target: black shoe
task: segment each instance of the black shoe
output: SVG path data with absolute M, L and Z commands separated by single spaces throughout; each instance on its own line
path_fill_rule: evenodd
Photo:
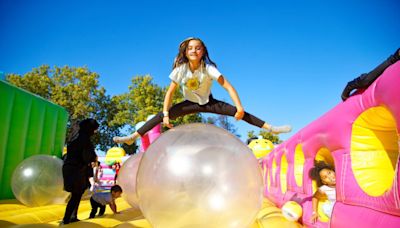
M 59 226 L 63 226 L 69 224 L 69 222 L 65 222 L 62 220 L 59 224 Z
M 77 218 L 73 218 L 69 221 L 72 223 L 73 222 L 77 222 L 82 221 Z

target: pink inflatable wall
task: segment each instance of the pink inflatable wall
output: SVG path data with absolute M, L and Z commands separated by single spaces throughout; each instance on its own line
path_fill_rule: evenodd
M 157 125 L 143 136 L 141 138 L 141 143 L 140 152 L 145 152 L 151 143 L 159 137 L 161 133 L 161 124 L 159 124 Z
M 263 168 L 265 176 L 265 195 L 279 206 L 290 200 L 298 201 L 303 207 L 302 223 L 309 227 L 400 227 L 399 147 L 400 107 L 400 61 L 390 67 L 366 90 L 360 94 L 352 96 L 298 132 L 292 137 L 273 150 L 263 161 Z M 320 221 L 314 224 L 310 222 L 312 207 L 311 199 L 314 192 L 313 181 L 307 176 L 317 156 L 335 165 L 336 177 L 336 190 L 337 200 L 333 210 L 332 218 L 328 221 Z

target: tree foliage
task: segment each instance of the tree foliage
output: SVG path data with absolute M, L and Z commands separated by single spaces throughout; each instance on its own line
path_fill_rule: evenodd
M 99 145 L 100 149 L 104 150 L 112 145 L 112 136 L 117 134 L 120 126 L 116 125 L 109 125 L 109 121 L 113 119 L 115 107 L 110 97 L 105 94 L 106 90 L 102 87 L 100 87 L 98 82 L 99 74 L 92 72 L 86 67 L 68 67 L 70 66 L 59 67 L 55 66 L 52 70 L 48 65 L 43 65 L 23 75 L 11 74 L 7 75 L 7 80 L 12 84 L 36 94 L 67 109 L 69 116 L 69 120 L 68 127 L 73 122 L 87 118 L 95 118 L 100 124 L 99 134 L 95 139 L 95 143 Z
M 265 139 L 269 140 L 270 141 L 274 144 L 277 144 L 282 143 L 282 140 L 280 139 L 278 135 L 273 134 L 270 132 L 264 130 L 260 130 L 258 134 L 256 136 L 254 132 L 255 131 L 249 131 L 248 134 L 248 139 L 255 138 L 257 138 L 258 135 L 260 135 Z
M 96 104 L 95 103 L 97 99 L 105 96 L 105 90 L 103 87 L 99 87 L 98 81 L 99 75 L 88 70 L 87 67 L 71 67 L 65 66 L 61 68 L 56 66 L 53 70 L 47 65 L 43 65 L 38 68 L 34 68 L 32 71 L 27 73 L 22 76 L 15 74 L 9 74 L 6 79 L 11 83 L 19 87 L 29 91 L 62 106 L 68 110 L 71 119 L 81 119 L 87 117 L 89 113 L 94 113 Z
M 149 75 L 143 76 L 136 76 L 132 78 L 132 83 L 129 87 L 129 92 L 113 97 L 116 107 L 118 111 L 112 123 L 122 125 L 126 124 L 132 128 L 138 123 L 147 119 L 151 115 L 157 114 L 159 112 L 163 110 L 164 96 L 168 88 L 169 87 L 161 87 L 153 82 L 153 78 Z M 176 125 L 195 122 L 201 122 L 201 114 L 193 114 L 178 118 L 175 120 L 171 120 L 172 124 Z M 180 90 L 178 88 L 175 92 L 172 103 L 175 104 L 183 100 L 183 96 Z
M 203 123 L 206 123 L 215 125 L 224 129 L 230 132 L 236 136 L 239 137 L 241 136 L 237 133 L 237 129 L 236 127 L 230 120 L 228 116 L 224 115 L 214 115 L 206 118 L 203 118 Z

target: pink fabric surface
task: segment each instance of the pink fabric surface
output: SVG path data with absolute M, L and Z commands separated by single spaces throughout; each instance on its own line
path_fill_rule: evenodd
M 351 169 L 351 159 L 350 152 L 352 125 L 359 115 L 371 107 L 383 106 L 389 110 L 396 120 L 397 129 L 400 129 L 400 61 L 390 67 L 367 89 L 363 92 L 353 96 L 344 102 L 341 102 L 309 125 L 299 131 L 289 139 L 274 149 L 264 160 L 268 170 L 272 170 L 272 159 L 276 157 L 277 171 L 269 189 L 265 191 L 265 195 L 279 206 L 283 204 L 297 194 L 303 206 L 303 223 L 308 226 L 319 227 L 328 227 L 327 223 L 310 224 L 308 220 L 311 215 L 312 180 L 308 177 L 308 171 L 312 168 L 314 159 L 318 150 L 324 147 L 329 150 L 334 159 L 336 171 L 336 177 L 337 201 L 340 206 L 335 206 L 332 221 L 332 227 L 391 227 L 394 223 L 400 228 L 400 175 L 399 160 L 397 164 L 393 187 L 381 197 L 374 197 L 367 195 L 358 185 Z M 303 175 L 303 186 L 297 186 L 294 176 L 294 154 L 297 144 L 302 144 L 305 159 Z M 280 190 L 280 159 L 284 153 L 288 162 L 287 185 L 288 191 L 283 195 Z M 360 216 L 352 222 L 348 224 L 346 218 Z

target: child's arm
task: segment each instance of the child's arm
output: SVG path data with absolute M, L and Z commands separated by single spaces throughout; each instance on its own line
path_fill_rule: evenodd
M 173 81 L 172 81 L 166 93 L 164 100 L 163 111 L 164 115 L 163 120 L 164 125 L 170 128 L 174 126 L 173 125 L 169 123 L 169 118 L 168 111 L 171 106 L 172 102 L 173 95 L 175 91 L 178 86 L 178 84 Z
M 318 215 L 318 204 L 319 200 L 323 198 L 325 195 L 326 194 L 322 192 L 318 189 L 314 194 L 312 198 L 312 210 L 311 222 L 314 223 L 317 221 Z
M 112 201 L 109 205 L 114 214 L 118 214 L 117 209 L 117 207 L 115 203 L 115 200 L 112 200 Z
M 236 120 L 240 120 L 243 118 L 244 114 L 244 109 L 241 103 L 237 92 L 233 86 L 221 75 L 218 79 L 218 83 L 225 89 L 227 90 L 236 107 L 237 110 L 235 116 L 234 116 Z

